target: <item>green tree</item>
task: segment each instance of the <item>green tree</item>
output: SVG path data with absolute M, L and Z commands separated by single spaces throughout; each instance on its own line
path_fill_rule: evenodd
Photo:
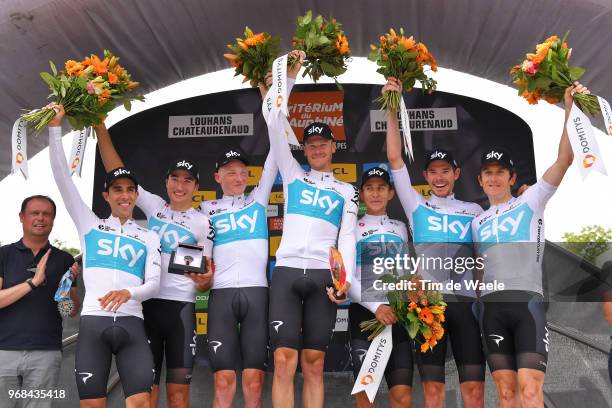
M 567 232 L 563 234 L 563 239 L 566 241 L 563 245 L 570 251 L 590 262 L 594 264 L 597 257 L 607 251 L 610 247 L 610 243 L 612 240 L 612 228 L 607 228 L 607 229 L 597 225 L 590 225 L 582 228 L 579 233 Z
M 81 253 L 81 249 L 65 246 L 66 242 L 58 239 L 55 239 L 52 241 L 52 245 L 71 254 L 73 256 L 75 256 Z

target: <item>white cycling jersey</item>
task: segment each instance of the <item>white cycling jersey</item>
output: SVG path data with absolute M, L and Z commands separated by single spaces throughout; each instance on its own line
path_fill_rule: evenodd
M 141 227 L 133 220 L 129 220 L 122 224 L 118 218 L 111 216 L 105 219 L 98 218 L 82 199 L 70 177 L 62 142 L 61 127 L 49 127 L 49 142 L 51 167 L 55 180 L 67 209 L 77 228 L 83 255 L 83 279 L 86 292 L 81 315 L 96 315 L 101 316 L 128 315 L 143 318 L 141 302 L 158 295 L 160 281 L 160 245 L 158 236 L 153 232 Z M 98 300 L 110 291 L 126 289 L 131 292 L 131 299 L 119 307 L 116 313 L 103 310 Z
M 293 156 L 287 142 L 283 123 L 286 119 L 280 111 L 273 111 L 268 117 L 268 128 L 271 153 L 274 155 L 283 180 L 283 192 L 285 197 L 283 231 L 281 242 L 276 254 L 276 265 L 302 269 L 329 269 L 329 248 L 337 246 L 343 257 L 347 273 L 347 281 L 351 282 L 355 261 L 355 239 L 354 232 L 357 218 L 358 192 L 353 185 L 335 179 L 333 172 L 322 172 L 314 170 L 305 171 Z M 266 103 L 264 98 L 264 110 Z
M 395 254 L 402 252 L 405 244 L 408 240 L 407 232 L 405 224 L 400 221 L 388 218 L 387 215 L 377 216 L 367 214 L 358 220 L 355 232 L 356 242 L 356 264 L 354 280 L 349 289 L 349 294 L 351 302 L 358 302 L 374 314 L 379 306 L 388 302 L 365 301 L 363 292 L 371 292 L 373 289 L 373 281 L 379 277 L 371 270 L 372 265 L 370 261 L 374 257 L 395 256 Z M 385 245 L 378 245 L 368 246 L 368 243 L 380 243 Z
M 483 279 L 485 283 L 503 283 L 503 289 L 498 285 L 494 285 L 492 290 L 482 290 L 483 295 L 501 290 L 521 290 L 534 292 L 542 294 L 542 263 L 545 241 L 543 215 L 546 204 L 558 188 L 541 179 L 537 183 L 531 186 L 519 197 L 513 197 L 507 202 L 492 206 L 472 221 L 472 232 L 474 241 L 479 252 L 484 258 L 484 275 Z
M 154 298 L 195 303 L 196 286 L 192 280 L 186 276 L 167 272 L 172 252 L 176 250 L 179 243 L 185 243 L 198 245 L 204 247 L 204 255 L 209 259 L 212 255 L 212 241 L 214 237 L 214 230 L 211 222 L 206 215 L 200 213 L 197 209 L 191 208 L 185 211 L 174 211 L 164 199 L 147 191 L 139 185 L 138 191 L 139 195 L 136 202 L 137 206 L 143 211 L 147 219 L 147 228 L 158 235 L 161 243 L 161 280 L 159 294 Z
M 266 160 L 259 184 L 248 194 L 243 194 L 236 196 L 224 195 L 221 199 L 202 202 L 201 211 L 208 215 L 214 224 L 215 232 L 213 255 L 215 266 L 215 274 L 212 289 L 229 288 L 267 286 L 266 268 L 268 260 L 268 241 L 267 208 L 270 192 L 273 186 L 278 170 L 273 157 L 270 153 Z
M 453 195 L 441 198 L 433 194 L 427 200 L 413 188 L 407 168 L 403 167 L 392 171 L 396 193 L 408 218 L 410 226 L 417 257 L 421 257 L 426 264 L 418 270 L 424 279 L 429 279 L 443 284 L 442 293 L 453 293 L 465 296 L 475 297 L 475 292 L 465 283 L 472 280 L 472 269 L 460 267 L 456 269 L 458 259 L 474 258 L 471 230 L 471 221 L 482 212 L 482 208 L 478 204 L 455 199 Z M 461 283 L 459 290 L 449 290 L 445 284 L 451 280 L 455 283 Z M 457 271 L 445 267 L 452 262 Z

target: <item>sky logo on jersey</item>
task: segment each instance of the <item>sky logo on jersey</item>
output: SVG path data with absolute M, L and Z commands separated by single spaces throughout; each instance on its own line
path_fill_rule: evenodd
M 529 241 L 530 235 L 530 228 L 533 212 L 527 204 L 522 204 L 511 211 L 493 218 L 482 224 L 478 230 L 478 237 L 480 242 L 506 242 Z
M 150 217 L 148 223 L 147 228 L 155 232 L 160 237 L 161 249 L 163 253 L 167 253 L 169 254 L 177 248 L 179 243 L 197 244 L 197 240 L 194 234 L 186 229 L 174 224 L 166 223 L 161 221 L 155 217 Z
M 392 170 L 389 163 L 387 162 L 377 162 L 373 163 L 363 163 L 362 168 L 364 173 L 370 169 L 373 168 L 378 167 L 383 169 L 387 171 L 388 172 L 390 177 L 390 181 L 393 182 L 393 176 L 391 172 Z
M 344 199 L 341 195 L 334 191 L 320 189 L 309 185 L 300 180 L 294 180 L 288 187 L 287 214 L 297 214 L 309 217 L 317 218 L 328 222 L 337 227 L 340 225 L 344 203 Z
M 123 236 L 108 233 L 96 230 L 92 230 L 85 235 L 86 257 L 85 265 L 89 268 L 97 268 L 114 269 L 134 275 L 142 279 L 144 278 L 144 273 L 147 249 L 145 244 L 134 239 Z
M 282 177 L 280 171 L 277 174 L 276 179 L 275 177 L 274 185 L 282 185 L 283 183 Z M 310 170 L 310 166 L 307 164 L 300 164 L 301 168 L 306 172 L 309 172 Z
M 221 245 L 237 241 L 255 239 L 268 239 L 267 228 L 266 208 L 260 204 L 255 202 L 246 208 L 236 212 L 217 215 L 211 217 L 214 224 L 216 234 L 214 241 L 215 246 Z
M 413 214 L 414 230 L 414 243 L 420 243 L 443 242 L 451 242 L 468 243 L 472 242 L 471 229 L 471 222 L 473 217 L 463 215 L 449 214 L 442 214 L 424 206 L 420 205 Z
M 369 265 L 373 264 L 373 258 L 384 256 L 392 257 L 397 254 L 401 254 L 404 244 L 400 236 L 384 233 L 382 234 L 374 234 L 362 239 L 357 242 L 357 259 L 356 261 L 358 265 Z

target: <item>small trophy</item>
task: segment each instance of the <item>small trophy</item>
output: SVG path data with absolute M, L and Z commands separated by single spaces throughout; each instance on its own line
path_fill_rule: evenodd
M 167 272 L 182 275 L 187 272 L 200 273 L 206 273 L 206 258 L 203 253 L 204 249 L 203 247 L 191 244 L 183 243 L 179 243 L 175 251 L 172 252 Z
M 73 280 L 73 276 L 70 268 L 62 277 L 58 288 L 54 296 L 54 300 L 58 303 L 57 307 L 59 312 L 62 317 L 68 317 L 73 312 L 74 308 L 74 303 L 70 296 L 70 291 L 72 286 Z
M 330 247 L 329 255 L 330 269 L 333 284 L 335 291 L 334 295 L 337 300 L 342 300 L 346 299 L 347 294 L 345 293 L 340 296 L 337 295 L 337 292 L 344 287 L 346 280 L 346 272 L 341 253 L 334 247 Z

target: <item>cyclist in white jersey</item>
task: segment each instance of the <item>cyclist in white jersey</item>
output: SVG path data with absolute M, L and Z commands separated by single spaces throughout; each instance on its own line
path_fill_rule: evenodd
M 156 295 L 159 289 L 160 275 L 159 239 L 155 233 L 137 225 L 131 217 L 137 196 L 137 181 L 128 169 L 120 168 L 106 174 L 104 197 L 111 207 L 111 217 L 104 219 L 99 219 L 83 201 L 70 177 L 63 148 L 61 124 L 65 112 L 62 105 L 50 104 L 58 112 L 49 125 L 49 139 L 51 168 L 65 205 L 77 228 L 83 254 L 83 279 L 86 291 L 81 316 L 75 366 L 75 375 L 81 404 L 90 407 L 104 407 L 106 402 L 106 389 L 113 353 L 116 357 L 116 364 L 121 380 L 128 407 L 148 406 L 154 371 L 153 360 L 148 346 L 144 327 L 141 302 Z
M 322 123 L 313 123 L 304 130 L 304 155 L 312 169 L 305 172 L 292 154 L 285 136 L 284 116 L 280 111 L 271 113 L 268 123 L 271 151 L 277 162 L 283 181 L 283 191 L 285 199 L 282 241 L 276 253 L 276 265 L 272 276 L 269 313 L 271 345 L 274 350 L 274 376 L 272 392 L 273 406 L 294 406 L 293 380 L 297 365 L 298 351 L 301 347 L 301 365 L 304 381 L 302 405 L 312 407 L 323 407 L 324 396 L 323 371 L 326 350 L 334 328 L 337 306 L 327 296 L 325 288 L 332 285 L 329 267 L 329 248 L 337 246 L 343 257 L 347 272 L 347 284 L 335 295 L 339 296 L 347 292 L 353 273 L 355 258 L 355 242 L 354 231 L 356 223 L 358 193 L 353 186 L 335 179 L 332 170 L 332 156 L 336 147 L 330 127 Z M 301 61 L 295 66 L 299 69 L 305 53 L 294 51 L 293 55 Z M 296 72 L 289 72 L 288 87 L 293 85 Z M 263 106 L 268 106 L 269 92 Z
M 461 172 L 450 151 L 436 149 L 426 154 L 423 175 L 431 190 L 431 195 L 427 200 L 414 189 L 406 166 L 402 158 L 399 126 L 396 112 L 391 112 L 387 120 L 387 154 L 391 167 L 396 191 L 409 222 L 417 256 L 428 263 L 418 271 L 424 278 L 444 285 L 442 292 L 448 305 L 446 310 L 444 326 L 446 335 L 432 351 L 425 353 L 415 350 L 415 355 L 423 383 L 425 407 L 440 407 L 444 406 L 445 359 L 449 335 L 458 370 L 462 399 L 467 408 L 479 408 L 484 406 L 485 359 L 480 340 L 478 322 L 471 312 L 472 305 L 476 298 L 476 293 L 467 286 L 473 275 L 471 269 L 457 263 L 454 269 L 445 268 L 446 259 L 463 260 L 474 257 L 471 233 L 471 221 L 483 211 L 479 204 L 457 200 L 452 192 Z M 382 91 L 402 91 L 401 82 L 391 76 Z M 460 290 L 448 290 L 446 284 L 450 281 L 460 284 Z
M 242 388 L 246 407 L 258 407 L 262 405 L 262 395 L 268 351 L 268 282 L 266 273 L 268 258 L 268 232 L 266 212 L 270 193 L 277 175 L 278 169 L 271 153 L 266 159 L 259 183 L 252 191 L 246 194 L 249 161 L 240 149 L 233 147 L 224 151 L 217 160 L 214 178 L 220 185 L 224 195 L 220 199 L 203 202 L 200 210 L 209 216 L 214 224 L 216 232 L 213 250 L 213 258 L 215 266 L 215 276 L 208 303 L 207 340 L 211 367 L 214 372 L 215 386 L 214 407 L 232 407 L 236 387 L 236 370 L 241 356 Z M 263 96 L 267 90 L 261 83 L 260 90 Z
M 170 165 L 166 175 L 165 184 L 169 202 L 139 186 L 136 204 L 144 213 L 147 219 L 147 227 L 158 234 L 161 242 L 161 280 L 159 293 L 153 298 L 143 303 L 144 322 L 150 347 L 153 354 L 156 372 L 151 398 L 151 406 L 156 408 L 159 398 L 159 388 L 162 364 L 166 359 L 166 392 L 169 407 L 187 407 L 189 403 L 189 389 L 196 352 L 195 302 L 196 288 L 201 291 L 207 291 L 212 282 L 211 258 L 214 233 L 212 223 L 207 217 L 192 206 L 193 193 L 198 190 L 199 174 L 196 163 L 187 159 L 177 159 Z M 204 248 L 204 254 L 207 258 L 207 273 L 201 274 L 196 273 L 180 274 L 169 272 L 168 267 L 172 253 L 180 243 L 194 244 Z M 95 128 L 98 139 L 98 146 L 104 166 L 107 171 L 124 166 L 103 123 Z
M 385 377 L 389 391 L 391 407 L 411 407 L 411 390 L 413 374 L 413 359 L 412 355 L 413 343 L 403 326 L 397 323 L 397 317 L 387 303 L 372 301 L 378 299 L 369 299 L 361 292 L 372 288 L 374 279 L 380 277 L 373 274 L 369 250 L 378 254 L 383 250 L 388 256 L 402 252 L 403 247 L 408 240 L 406 227 L 403 222 L 388 218 L 386 213 L 387 203 L 395 196 L 388 171 L 375 167 L 368 170 L 362 175 L 360 196 L 366 207 L 366 214 L 358 220 L 355 236 L 357 241 L 357 253 L 355 274 L 349 292 L 351 303 L 349 308 L 350 348 L 354 376 L 356 380 L 370 344 L 367 338 L 369 334 L 360 330 L 360 322 L 376 318 L 384 325 L 392 324 L 393 349 L 385 370 Z M 354 395 L 357 408 L 373 407 L 364 391 Z
M 555 163 L 549 167 L 538 182 L 530 187 L 520 197 L 513 197 L 511 191 L 517 177 L 513 162 L 508 151 L 502 148 L 487 149 L 482 155 L 480 172 L 478 179 L 490 203 L 491 207 L 472 221 L 472 231 L 478 250 L 484 257 L 484 282 L 497 285 L 483 288 L 479 316 L 487 360 L 496 384 L 500 407 L 543 407 L 543 387 L 549 347 L 549 341 L 542 287 L 542 261 L 544 246 L 544 226 L 543 215 L 546 204 L 561 182 L 574 157 L 565 126 L 572 106 L 574 92 L 589 93 L 586 88 L 577 83 L 567 89 L 564 96 L 565 110 L 564 128 Z

